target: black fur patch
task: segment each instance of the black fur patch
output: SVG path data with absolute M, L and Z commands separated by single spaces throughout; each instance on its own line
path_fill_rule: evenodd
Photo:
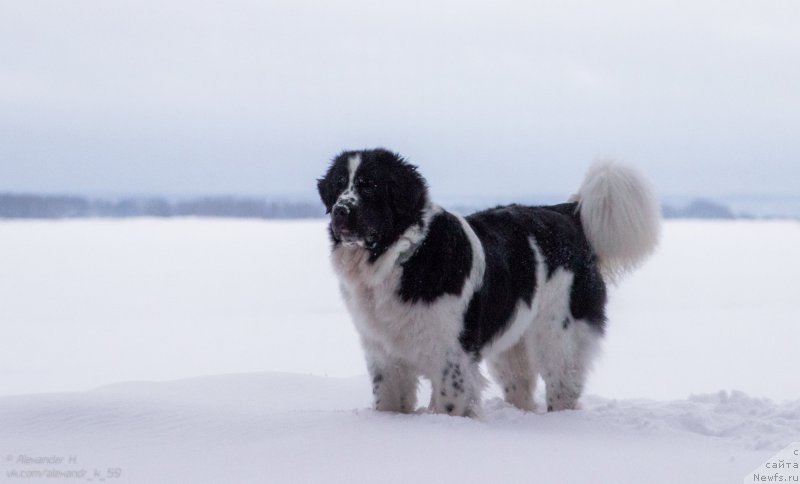
M 467 219 L 483 245 L 486 264 L 482 288 L 471 299 L 465 317 L 464 327 L 459 340 L 466 351 L 476 352 L 488 342 L 506 326 L 518 301 L 522 300 L 530 306 L 535 284 L 535 256 L 528 242 L 529 230 L 524 220 L 520 220 L 504 209 L 497 209 L 470 215 Z
M 603 331 L 605 320 L 604 308 L 606 297 L 605 286 L 596 265 L 596 258 L 581 228 L 576 204 L 571 203 L 545 207 L 530 207 L 513 205 L 491 209 L 471 215 L 467 219 L 482 243 L 486 257 L 486 269 L 482 287 L 473 297 L 468 307 L 460 340 L 462 347 L 469 352 L 476 353 L 507 326 L 519 300 L 530 305 L 536 286 L 535 272 L 536 258 L 528 239 L 533 237 L 540 249 L 546 265 L 548 279 L 559 266 L 575 274 L 571 295 L 570 308 L 574 319 L 584 319 L 599 331 Z
M 399 292 L 403 301 L 431 303 L 445 294 L 460 295 L 472 267 L 472 248 L 460 222 L 455 216 L 447 212 L 441 212 L 431 220 L 427 236 L 413 254 L 403 265 L 403 270 Z

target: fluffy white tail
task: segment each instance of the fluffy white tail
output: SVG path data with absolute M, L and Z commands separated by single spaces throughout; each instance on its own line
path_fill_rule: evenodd
M 589 169 L 576 197 L 579 204 L 580 216 L 584 231 L 598 258 L 601 271 L 605 277 L 611 281 L 615 281 L 623 274 L 637 267 L 655 248 L 658 242 L 660 231 L 660 206 L 649 183 L 633 168 L 614 161 L 605 160 L 596 162 Z

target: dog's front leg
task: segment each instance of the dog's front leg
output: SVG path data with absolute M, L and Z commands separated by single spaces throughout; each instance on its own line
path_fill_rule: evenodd
M 373 405 L 376 410 L 381 411 L 408 413 L 416 411 L 418 376 L 410 366 L 398 360 L 389 357 L 377 349 L 370 350 L 365 345 L 368 368 L 372 383 Z
M 480 373 L 478 364 L 472 357 L 460 350 L 454 350 L 447 353 L 445 358 L 440 362 L 440 370 L 438 374 L 434 373 L 431 378 L 432 384 L 432 391 L 431 408 L 434 412 L 460 416 L 476 416 L 480 403 L 480 395 L 484 381 Z

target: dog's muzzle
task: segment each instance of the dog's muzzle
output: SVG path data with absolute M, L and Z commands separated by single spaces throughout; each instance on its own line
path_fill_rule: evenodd
M 339 238 L 349 238 L 352 234 L 351 230 L 350 215 L 351 210 L 349 206 L 343 205 L 335 205 L 331 214 L 331 226 L 335 235 Z

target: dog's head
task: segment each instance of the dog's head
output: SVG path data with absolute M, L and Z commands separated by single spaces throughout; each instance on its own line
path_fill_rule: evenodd
M 318 182 L 318 191 L 330 217 L 330 234 L 335 247 L 340 244 L 365 247 L 377 256 L 402 235 L 405 230 L 415 224 L 421 224 L 423 212 L 427 203 L 427 186 L 415 167 L 396 154 L 383 149 L 360 151 L 346 151 L 337 156 L 332 162 L 326 173 Z

